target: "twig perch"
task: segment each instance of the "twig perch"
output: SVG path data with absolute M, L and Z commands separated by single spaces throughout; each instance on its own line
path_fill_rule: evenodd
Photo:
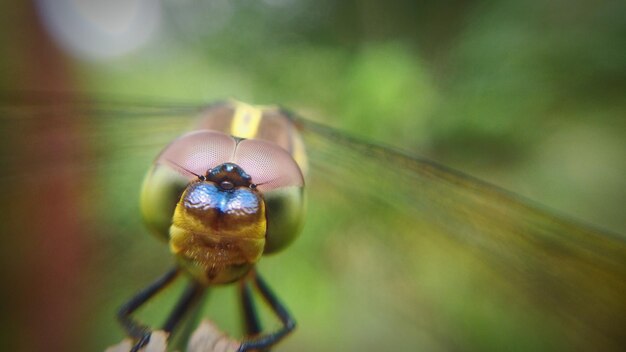
M 236 352 L 241 343 L 232 339 L 223 332 L 218 329 L 217 326 L 208 320 L 203 320 L 196 330 L 192 334 L 188 343 L 186 352 Z M 168 335 L 162 331 L 153 331 L 150 341 L 145 347 L 140 350 L 142 352 L 167 352 L 167 341 Z M 105 352 L 128 352 L 132 347 L 134 342 L 130 339 L 125 339 L 120 343 L 106 349 Z

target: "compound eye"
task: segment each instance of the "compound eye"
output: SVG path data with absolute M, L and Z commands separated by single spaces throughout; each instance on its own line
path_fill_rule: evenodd
M 234 154 L 233 161 L 251 176 L 251 182 L 256 185 L 261 192 L 287 187 L 302 187 L 304 183 L 303 175 L 298 165 L 289 153 L 280 147 L 272 143 L 260 140 L 249 139 L 240 141 Z
M 213 131 L 196 131 L 185 135 L 179 138 L 166 147 L 158 157 L 155 163 L 166 166 L 178 172 L 183 176 L 188 178 L 190 181 L 196 178 L 204 181 L 206 171 L 214 167 L 227 162 L 231 159 L 236 149 L 237 143 L 233 138 L 222 133 Z
M 210 173 L 212 169 L 220 165 L 225 165 L 225 172 L 230 167 L 238 166 L 250 177 L 250 183 L 257 185 L 259 191 L 263 192 L 284 187 L 301 187 L 305 184 L 302 173 L 298 165 L 288 152 L 273 143 L 260 140 L 238 140 L 220 132 L 204 130 L 190 133 L 181 137 L 169 145 L 159 156 L 156 161 L 156 165 L 162 165 L 179 173 L 190 181 L 198 178 L 202 180 L 201 175 Z M 225 185 L 222 189 L 228 189 L 229 185 Z M 238 184 L 234 181 L 233 186 Z

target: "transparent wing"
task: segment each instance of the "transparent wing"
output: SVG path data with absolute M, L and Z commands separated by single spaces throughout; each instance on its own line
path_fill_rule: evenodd
M 364 142 L 319 124 L 295 118 L 301 127 L 312 166 L 312 187 L 333 189 L 316 201 L 334 221 L 341 221 L 332 230 L 315 229 L 319 232 L 337 232 L 338 267 L 354 273 L 352 280 L 367 283 L 354 292 L 381 291 L 382 309 L 395 311 L 414 323 L 415 331 L 429 337 L 415 343 L 431 342 L 444 349 L 509 349 L 512 343 L 525 350 L 548 349 L 619 349 L 625 341 L 622 327 L 626 325 L 626 243 L 623 237 L 594 229 L 558 215 L 504 190 L 428 161 L 419 159 L 389 148 Z
M 69 350 L 102 350 L 123 337 L 114 315 L 122 303 L 173 264 L 166 247 L 144 229 L 139 213 L 139 193 L 144 174 L 163 147 L 189 128 L 194 116 L 193 107 L 184 109 L 175 106 L 121 101 L 109 98 L 102 100 L 70 94 L 5 94 L 0 99 L 0 193 L 2 197 L 3 233 L 1 252 L 9 301 L 13 302 L 6 310 L 8 334 L 41 334 L 42 341 L 62 340 Z M 176 299 L 176 286 L 171 293 L 164 293 L 161 309 L 148 310 L 144 319 L 158 326 Z

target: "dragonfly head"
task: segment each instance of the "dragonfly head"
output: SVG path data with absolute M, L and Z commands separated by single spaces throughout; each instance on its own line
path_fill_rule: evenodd
M 275 253 L 287 247 L 296 238 L 302 227 L 305 209 L 304 176 L 296 157 L 303 148 L 288 147 L 300 145 L 295 131 L 286 118 L 274 109 L 263 110 L 255 115 L 261 116 L 256 134 L 247 139 L 230 135 L 221 130 L 212 130 L 207 126 L 179 137 L 163 149 L 146 175 L 141 194 L 141 211 L 146 224 L 158 238 L 168 242 L 171 250 L 183 265 L 199 281 L 209 284 L 233 281 L 245 274 L 263 254 Z M 228 105 L 226 113 L 234 116 L 231 122 L 237 126 L 240 121 L 235 116 L 249 116 L 240 112 L 240 105 Z M 207 115 L 202 119 L 207 122 L 211 116 Z

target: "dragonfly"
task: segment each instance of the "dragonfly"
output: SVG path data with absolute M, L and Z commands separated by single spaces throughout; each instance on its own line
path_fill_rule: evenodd
M 562 350 L 619 350 L 624 343 L 623 327 L 626 323 L 626 243 L 622 236 L 588 226 L 556 213 L 519 196 L 468 175 L 388 146 L 359 138 L 279 108 L 265 108 L 283 117 L 285 125 L 297 137 L 285 145 L 303 146 L 288 168 L 298 167 L 302 173 L 307 196 L 303 231 L 286 250 L 255 262 L 251 276 L 234 275 L 250 279 L 279 318 L 279 336 L 266 345 L 250 345 L 255 349 L 277 344 L 275 350 L 481 350 L 485 349 Z M 130 280 L 135 289 L 151 281 L 158 265 L 175 263 L 164 246 L 153 245 L 143 227 L 138 201 L 143 177 L 153 165 L 167 165 L 172 174 L 200 181 L 209 168 L 205 164 L 196 170 L 162 148 L 174 145 L 205 118 L 214 105 L 143 102 L 112 97 L 80 98 L 49 94 L 6 97 L 1 112 L 3 143 L 20 149 L 14 153 L 3 152 L 1 161 L 5 171 L 5 199 L 15 199 L 13 224 L 35 238 L 46 236 L 63 241 L 63 226 L 88 227 L 97 240 L 97 251 L 90 252 L 91 261 L 108 260 L 113 257 L 134 266 L 102 271 L 92 285 Z M 293 326 L 292 317 L 257 273 L 263 271 L 300 326 L 288 337 L 281 339 Z M 243 309 L 248 335 L 260 334 L 261 326 L 250 309 Z M 136 309 L 141 298 L 124 307 L 122 320 L 132 329 L 136 326 L 126 316 Z M 240 285 L 244 306 L 254 305 L 246 285 Z M 209 302 L 217 304 L 215 321 L 234 312 L 221 312 L 215 296 Z M 186 303 L 197 299 L 200 290 L 192 284 Z M 107 297 L 97 301 L 107 308 L 122 303 Z M 54 204 L 40 204 L 53 199 L 72 210 L 56 211 Z M 164 326 L 176 325 L 180 316 L 175 312 Z M 32 216 L 39 216 L 48 232 L 38 228 Z M 162 305 L 155 314 L 161 318 L 167 309 Z M 179 271 L 172 271 L 163 278 L 167 282 Z M 218 124 L 199 128 L 204 131 L 216 129 Z M 221 133 L 220 138 L 240 141 Z M 126 290 L 117 296 L 128 296 L 132 290 Z M 259 111 L 252 108 L 247 118 Z

